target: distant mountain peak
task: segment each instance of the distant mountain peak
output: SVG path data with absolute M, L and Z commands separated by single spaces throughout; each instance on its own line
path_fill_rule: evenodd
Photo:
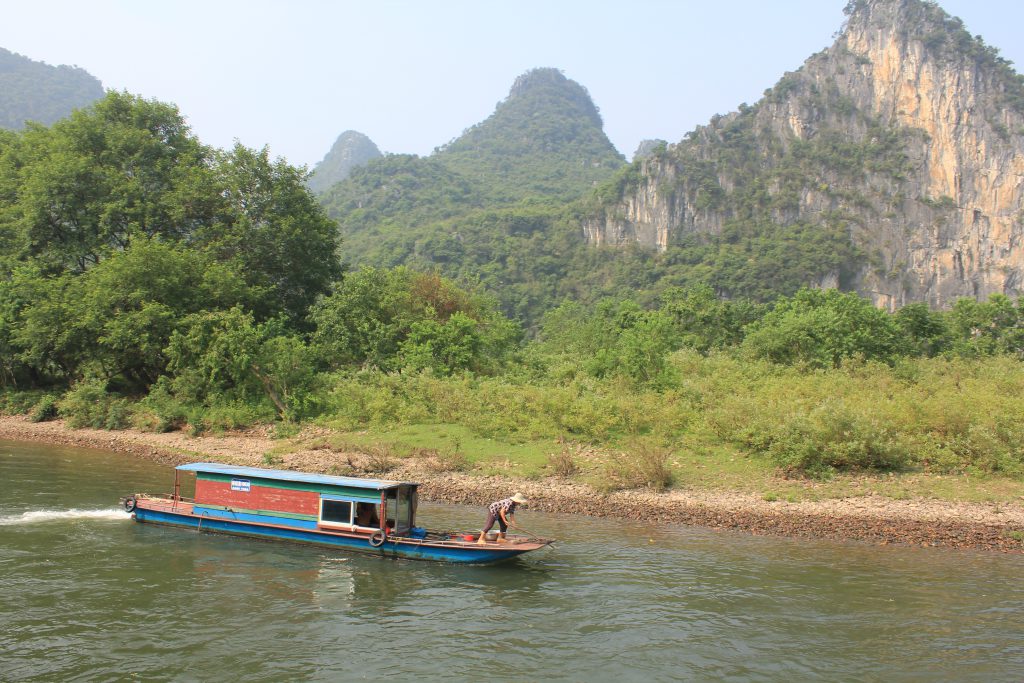
M 530 70 L 522 74 L 516 78 L 510 90 L 509 97 L 515 97 L 531 90 L 532 88 L 547 85 L 565 85 L 573 82 L 565 76 L 562 70 L 549 67 L 539 67 Z
M 49 125 L 69 115 L 73 110 L 86 107 L 105 95 L 100 81 L 81 68 L 63 65 L 53 66 L 7 50 L 0 47 L 0 128 L 21 129 L 27 120 Z
M 460 137 L 438 150 L 437 156 L 454 168 L 470 177 L 486 178 L 488 184 L 506 189 L 513 196 L 532 194 L 578 196 L 625 163 L 624 159 L 606 137 L 598 110 L 584 87 L 567 77 L 557 68 L 537 68 L 520 75 L 513 84 L 508 97 L 499 103 L 490 117 L 465 131 Z
M 329 188 L 347 178 L 354 169 L 382 155 L 378 147 L 365 135 L 355 130 L 347 130 L 338 137 L 329 152 L 315 167 L 307 183 L 310 189 L 317 194 L 325 193 Z
M 516 78 L 504 103 L 506 104 L 515 100 L 534 97 L 562 99 L 569 103 L 599 128 L 603 126 L 599 111 L 586 88 L 569 78 L 559 69 L 547 67 L 540 67 L 529 70 Z

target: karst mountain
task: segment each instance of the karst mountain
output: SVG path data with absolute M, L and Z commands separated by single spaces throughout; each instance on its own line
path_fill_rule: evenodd
M 986 297 L 992 293 L 1019 294 L 1024 284 L 1024 79 L 988 45 L 934 3 L 917 0 L 853 0 L 846 8 L 847 20 L 833 45 L 785 76 L 758 102 L 696 129 L 683 140 L 637 162 L 617 185 L 615 194 L 582 223 L 587 242 L 605 245 L 642 245 L 665 253 L 714 245 L 738 262 L 765 262 L 766 268 L 748 268 L 745 278 L 732 276 L 716 262 L 710 270 L 724 294 L 761 294 L 772 286 L 790 284 L 793 275 L 812 285 L 838 285 L 857 290 L 883 307 L 895 308 L 916 300 L 943 308 L 959 297 Z M 759 249 L 781 245 L 803 264 L 804 273 L 784 273 Z

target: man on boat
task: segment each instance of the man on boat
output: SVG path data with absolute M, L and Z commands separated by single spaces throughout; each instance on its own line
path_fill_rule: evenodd
M 518 504 L 528 504 L 528 499 L 520 493 L 515 493 L 512 497 L 493 502 L 488 507 L 488 516 L 477 543 L 483 545 L 486 541 L 486 535 L 497 521 L 499 527 L 497 543 L 506 543 L 505 535 L 509 526 L 515 527 L 514 514 Z

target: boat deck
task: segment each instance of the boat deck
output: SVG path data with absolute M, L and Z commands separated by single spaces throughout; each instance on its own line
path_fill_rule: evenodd
M 183 498 L 175 500 L 170 496 L 155 494 L 149 494 L 144 497 L 139 497 L 140 502 L 144 501 L 146 508 L 164 512 L 171 512 L 189 515 L 193 514 L 194 503 L 191 499 Z
M 507 543 L 500 544 L 491 540 L 479 546 L 475 541 L 468 541 L 458 538 L 459 534 L 452 532 L 429 531 L 426 538 L 413 538 L 405 536 L 388 536 L 391 542 L 413 545 L 427 545 L 443 547 L 482 548 L 505 547 L 522 551 L 538 549 L 550 543 L 548 539 L 531 539 L 519 536 L 509 536 Z M 192 499 L 184 498 L 175 499 L 168 494 L 148 494 L 139 497 L 139 503 L 149 510 L 191 516 L 195 515 L 194 509 L 195 503 Z M 320 527 L 316 531 L 323 534 L 364 537 L 369 535 L 351 531 Z

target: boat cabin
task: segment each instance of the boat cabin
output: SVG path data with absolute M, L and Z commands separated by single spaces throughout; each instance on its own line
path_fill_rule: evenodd
M 370 534 L 381 531 L 390 536 L 405 536 L 415 527 L 418 483 L 356 478 L 237 466 L 214 463 L 194 463 L 176 467 L 174 498 L 180 499 L 180 472 L 190 472 L 196 475 L 193 514 L 206 518 L 235 520 L 344 533 Z

